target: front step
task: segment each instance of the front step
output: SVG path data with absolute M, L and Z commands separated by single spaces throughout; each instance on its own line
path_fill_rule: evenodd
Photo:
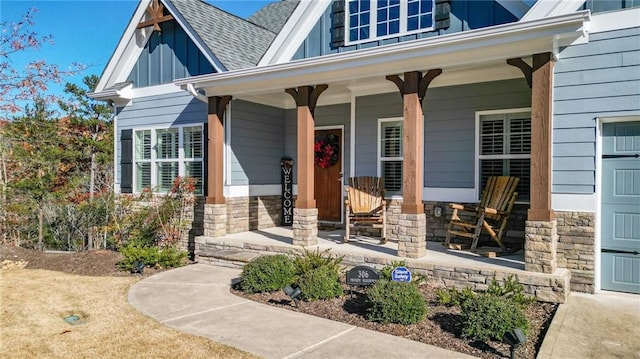
M 260 253 L 241 251 L 243 250 L 213 249 L 208 250 L 198 251 L 196 254 L 198 262 L 224 267 L 237 268 L 241 268 L 246 264 L 260 256 Z

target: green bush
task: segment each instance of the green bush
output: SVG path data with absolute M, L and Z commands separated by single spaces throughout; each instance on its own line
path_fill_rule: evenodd
M 294 268 L 292 260 L 288 256 L 281 254 L 269 256 L 263 256 L 245 265 L 241 274 L 241 279 L 239 287 L 243 291 L 251 293 L 262 292 L 270 292 L 278 290 L 292 283 L 294 274 Z
M 535 297 L 529 297 L 524 294 L 524 286 L 519 283 L 516 275 L 510 275 L 504 282 L 502 285 L 494 277 L 488 287 L 486 293 L 495 296 L 506 298 L 521 306 L 526 306 L 536 301 Z
M 460 306 L 467 300 L 474 297 L 476 294 L 471 288 L 467 287 L 464 290 L 460 290 L 456 288 L 444 289 L 437 289 L 435 292 L 439 300 L 440 304 L 447 306 Z
M 526 333 L 529 324 L 521 306 L 506 298 L 488 294 L 480 294 L 470 298 L 462 303 L 462 336 L 473 340 L 482 341 L 486 341 L 490 339 L 502 340 L 504 333 L 515 328 L 520 328 Z
M 343 256 L 335 257 L 329 253 L 329 249 L 323 251 L 321 252 L 318 248 L 314 251 L 310 251 L 305 248 L 303 248 L 302 252 L 295 255 L 293 260 L 296 276 L 301 277 L 305 275 L 305 274 L 322 267 L 330 268 L 330 270 L 339 273 Z
M 417 284 L 413 283 L 409 283 L 397 282 L 381 279 L 372 286 L 366 293 L 367 309 L 367 319 L 373 321 L 385 323 L 398 323 L 407 325 L 417 323 L 421 321 L 426 317 L 427 309 L 427 304 L 425 299 L 420 292 Z
M 142 262 L 147 267 L 152 267 L 169 268 L 178 267 L 184 265 L 187 254 L 186 252 L 178 250 L 172 247 L 165 248 L 144 246 L 132 243 L 121 248 L 120 251 L 124 258 L 118 264 L 118 268 L 125 270 L 135 270 L 135 262 Z
M 300 277 L 298 283 L 297 283 L 302 293 L 302 299 L 308 301 L 336 298 L 343 294 L 343 290 L 339 280 L 339 272 L 330 266 L 322 266 L 310 270 Z

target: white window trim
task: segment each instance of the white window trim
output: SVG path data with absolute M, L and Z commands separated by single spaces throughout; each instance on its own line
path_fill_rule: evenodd
M 408 9 L 407 11 L 408 2 L 405 0 L 400 0 L 400 30 L 397 34 L 393 34 L 381 36 L 377 36 L 377 0 L 370 0 L 370 17 L 369 21 L 370 37 L 362 40 L 350 41 L 349 37 L 350 29 L 350 23 L 349 0 L 345 0 L 345 46 L 371 42 L 381 40 L 400 37 L 408 35 L 426 32 L 430 32 L 435 30 L 435 19 L 436 7 L 435 0 L 432 0 L 432 26 L 428 28 L 420 28 L 416 30 L 407 31 L 407 23 Z
M 151 187 L 154 194 L 165 194 L 165 191 L 158 191 L 157 168 L 155 164 L 165 162 L 178 162 L 178 176 L 185 177 L 185 162 L 201 162 L 203 165 L 203 182 L 201 185 L 203 189 L 206 175 L 206 168 L 204 168 L 204 152 L 206 143 L 204 137 L 204 124 L 200 123 L 194 123 L 192 124 L 186 124 L 178 126 L 142 126 L 132 128 L 133 132 L 133 150 L 132 187 L 132 193 L 137 194 L 142 193 L 138 189 L 137 177 L 138 168 L 137 163 L 151 163 Z M 173 127 L 178 129 L 178 159 L 157 159 L 157 131 L 160 130 L 172 129 Z M 184 150 L 184 128 L 189 127 L 200 127 L 202 132 L 202 152 L 203 156 L 200 158 L 186 158 Z M 151 131 L 151 159 L 147 160 L 139 160 L 136 158 L 137 144 L 137 132 L 147 130 Z
M 480 149 L 481 145 L 480 138 L 480 119 L 482 116 L 514 113 L 523 112 L 531 112 L 530 106 L 525 108 L 518 108 L 495 110 L 475 111 L 475 149 L 474 172 L 474 182 L 475 200 L 480 199 L 481 189 L 479 185 L 480 181 L 480 169 L 479 164 L 481 159 L 490 158 L 490 156 L 480 156 Z M 527 155 L 513 155 L 509 158 L 531 158 L 531 154 Z M 516 201 L 516 203 L 527 203 L 529 202 Z
M 381 153 L 382 151 L 381 144 L 381 140 L 382 130 L 381 132 L 382 123 L 389 122 L 401 122 L 403 125 L 403 132 L 404 130 L 404 117 L 394 117 L 392 118 L 378 118 L 376 142 L 377 144 L 377 158 L 376 162 L 377 170 L 377 176 L 382 178 L 382 169 L 381 165 L 382 159 Z M 384 157 L 388 160 L 393 161 L 402 161 L 404 164 L 403 156 L 399 157 Z M 403 195 L 396 195 L 386 196 L 385 194 L 385 198 L 396 199 L 401 199 Z M 404 146 L 404 138 L 403 140 L 403 148 Z

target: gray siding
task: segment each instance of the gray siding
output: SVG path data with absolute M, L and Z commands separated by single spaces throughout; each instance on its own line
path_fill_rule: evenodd
M 473 188 L 475 176 L 474 172 L 475 150 L 475 111 L 495 110 L 530 107 L 531 93 L 525 81 L 518 79 L 429 89 L 423 105 L 425 120 L 425 186 L 430 187 L 455 188 Z M 378 118 L 402 117 L 402 101 L 398 93 L 391 93 L 356 98 L 356 176 L 377 176 L 377 144 Z
M 595 192 L 596 137 L 596 118 L 635 115 L 640 114 L 640 27 L 621 30 L 591 34 L 589 43 L 567 47 L 560 52 L 560 60 L 555 64 L 554 80 L 553 193 L 591 194 Z
M 419 39 L 470 30 L 517 21 L 516 17 L 493 0 L 451 0 L 450 27 L 446 29 L 403 36 L 336 48 L 331 48 L 331 3 L 325 12 L 312 29 L 293 57 L 294 60 L 350 51 Z
M 212 66 L 180 26 L 174 21 L 168 21 L 160 24 L 162 31 L 153 33 L 145 46 L 128 78 L 133 83 L 134 87 L 142 87 L 169 83 L 176 79 L 214 72 Z
M 315 109 L 315 127 L 330 126 L 344 126 L 343 139 L 344 137 L 343 148 L 343 172 L 345 177 L 348 177 L 350 172 L 350 109 L 350 104 L 336 104 L 338 105 L 320 106 Z M 285 131 L 286 131 L 285 152 L 286 156 L 291 157 L 294 161 L 294 183 L 297 183 L 297 118 L 296 109 L 290 109 L 285 111 L 286 124 Z
M 231 178 L 231 185 L 250 185 L 281 184 L 280 162 L 285 153 L 285 143 L 284 139 L 285 129 L 285 123 L 284 110 L 277 108 L 245 101 L 236 100 L 232 102 L 231 113 L 231 160 L 230 164 Z

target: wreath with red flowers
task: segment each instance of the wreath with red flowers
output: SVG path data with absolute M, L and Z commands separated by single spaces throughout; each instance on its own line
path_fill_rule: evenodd
M 340 155 L 339 138 L 338 136 L 331 134 L 328 135 L 316 137 L 314 145 L 314 164 L 322 168 L 327 168 L 332 166 L 337 163 Z

